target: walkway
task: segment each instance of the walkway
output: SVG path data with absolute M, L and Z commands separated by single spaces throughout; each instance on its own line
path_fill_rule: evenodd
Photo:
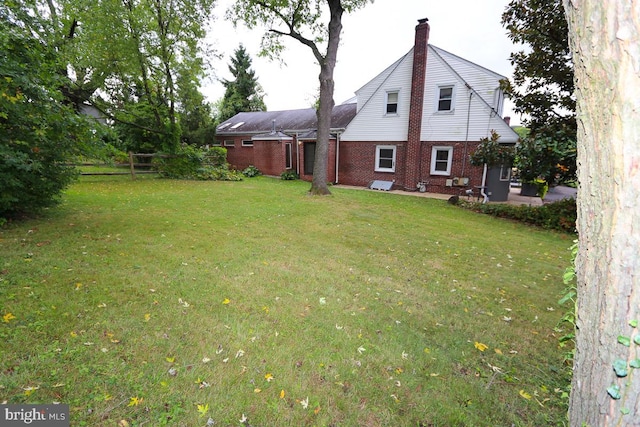
M 540 206 L 544 203 L 539 197 L 529 197 L 520 195 L 520 188 L 511 188 L 511 190 L 507 202 L 494 202 L 497 203 L 505 203 L 517 205 Z M 414 192 L 401 190 L 392 190 L 383 192 L 395 194 L 411 196 L 432 198 L 444 200 L 448 200 L 452 196 L 447 194 L 432 193 L 426 192 L 422 193 L 414 190 Z M 365 187 L 341 185 L 339 184 L 334 187 L 339 188 L 356 189 L 370 191 L 381 191 L 379 190 L 371 190 Z M 459 196 L 464 201 L 467 197 L 465 196 Z

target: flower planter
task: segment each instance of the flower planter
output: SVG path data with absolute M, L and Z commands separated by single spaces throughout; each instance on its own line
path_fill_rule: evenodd
M 533 197 L 537 196 L 538 194 L 538 185 L 534 183 L 522 183 L 520 195 L 524 196 Z

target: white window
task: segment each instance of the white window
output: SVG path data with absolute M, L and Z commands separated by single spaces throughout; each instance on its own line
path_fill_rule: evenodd
M 242 146 L 245 147 L 253 147 L 254 144 L 252 140 L 243 140 L 242 142 Z
M 224 140 L 224 146 L 227 147 L 234 147 L 235 145 L 235 144 L 234 140 Z
M 382 172 L 395 172 L 396 146 L 376 146 L 375 171 Z
M 506 167 L 508 166 L 501 165 L 500 176 L 500 181 L 510 181 L 511 175 L 511 167 Z
M 439 146 L 435 146 L 432 148 L 431 159 L 431 167 L 430 173 L 433 175 L 442 175 L 449 176 L 451 173 L 451 169 L 453 154 L 453 147 Z
M 454 89 L 454 85 L 450 85 L 446 86 L 439 86 L 437 112 L 446 112 L 453 111 Z
M 397 115 L 398 111 L 398 106 L 399 92 L 397 91 L 389 91 L 386 95 L 386 115 Z

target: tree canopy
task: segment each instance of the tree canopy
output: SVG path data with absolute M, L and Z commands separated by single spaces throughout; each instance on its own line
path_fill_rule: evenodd
M 534 173 L 546 179 L 549 184 L 575 179 L 576 161 L 576 132 L 575 105 L 572 58 L 568 43 L 568 29 L 561 0 L 511 0 L 502 17 L 502 23 L 508 31 L 509 38 L 517 45 L 523 45 L 525 49 L 512 53 L 510 59 L 515 68 L 512 82 L 506 81 L 503 85 L 506 92 L 514 100 L 515 111 L 526 116 L 524 121 L 530 132 L 518 154 L 518 161 L 523 162 L 520 169 L 529 169 L 533 166 L 538 165 Z M 531 157 L 545 156 L 544 159 Z
M 261 87 L 255 75 L 255 71 L 251 69 L 251 58 L 242 44 L 234 51 L 234 57 L 231 58 L 231 63 L 228 68 L 234 78 L 233 80 L 223 80 L 222 82 L 226 89 L 221 103 L 219 115 L 219 121 L 221 122 L 231 117 L 240 112 L 251 111 L 266 111 L 266 106 L 263 99 L 264 95 Z
M 283 37 L 291 37 L 309 48 L 320 67 L 319 82 L 319 101 L 317 111 L 317 132 L 315 158 L 311 194 L 329 194 L 327 179 L 328 149 L 330 136 L 331 116 L 334 105 L 334 72 L 342 27 L 342 16 L 344 12 L 351 12 L 366 5 L 370 0 L 238 0 L 227 13 L 228 17 L 234 22 L 243 21 L 250 29 L 261 25 L 267 28 L 262 41 L 262 54 L 272 58 L 278 57 L 284 48 Z
M 96 132 L 96 124 L 76 113 L 65 97 L 64 90 L 66 80 L 60 73 L 61 65 L 55 46 L 46 42 L 51 30 L 50 23 L 36 15 L 22 2 L 0 3 L 0 181 L 2 185 L 0 193 L 0 222 L 17 215 L 32 214 L 45 207 L 55 204 L 62 191 L 73 179 L 76 172 L 65 164 L 71 156 L 90 151 Z

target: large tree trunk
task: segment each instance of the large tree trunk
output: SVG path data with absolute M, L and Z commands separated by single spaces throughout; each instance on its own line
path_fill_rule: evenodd
M 328 0 L 330 10 L 329 37 L 326 55 L 320 60 L 321 71 L 319 76 L 320 92 L 319 107 L 317 111 L 317 133 L 315 159 L 312 184 L 310 193 L 316 195 L 325 195 L 330 194 L 327 183 L 328 159 L 331 122 L 331 117 L 334 105 L 334 72 L 342 27 L 341 21 L 343 10 L 340 0 Z
M 640 357 L 640 328 L 635 326 L 640 316 L 640 2 L 625 0 L 563 0 L 569 22 L 570 42 L 574 57 L 578 126 L 578 209 L 579 253 L 576 263 L 578 275 L 578 310 L 575 363 L 570 403 L 570 426 L 640 425 L 640 372 L 632 367 Z M 627 370 L 629 374 L 614 371 L 614 364 Z

